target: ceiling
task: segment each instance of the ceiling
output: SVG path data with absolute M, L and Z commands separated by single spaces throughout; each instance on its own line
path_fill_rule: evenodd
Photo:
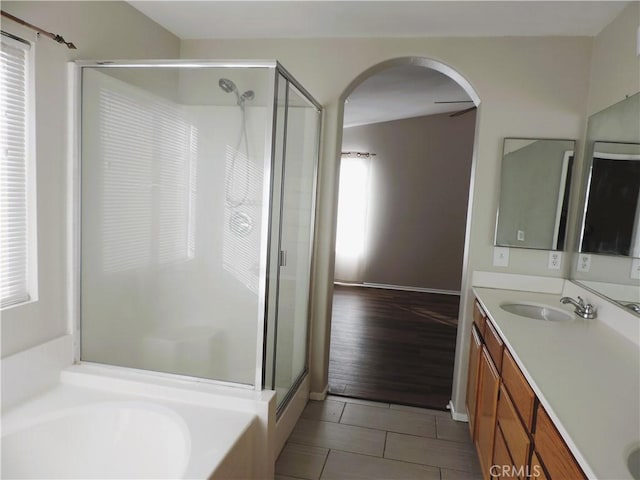
M 344 37 L 525 36 L 595 36 L 630 2 L 600 1 L 388 1 L 236 1 L 129 1 L 131 5 L 182 39 L 229 38 L 321 38 Z
M 434 103 L 438 101 L 470 101 L 469 97 L 463 89 L 457 83 L 447 76 L 435 70 L 413 65 L 407 65 L 387 69 L 368 78 L 355 89 L 349 97 L 345 106 L 344 127 L 443 113 L 459 111 L 471 107 L 474 103 Z
M 569 36 L 596 36 L 630 2 L 602 1 L 456 1 L 308 1 L 304 0 L 278 1 L 170 1 L 129 1 L 131 5 L 181 39 L 252 38 L 325 38 L 404 37 Z M 345 107 L 345 126 L 350 126 L 462 110 L 472 104 L 434 104 L 435 101 L 469 100 L 461 87 L 447 76 L 429 69 L 413 66 L 391 68 L 370 77 L 353 91 Z

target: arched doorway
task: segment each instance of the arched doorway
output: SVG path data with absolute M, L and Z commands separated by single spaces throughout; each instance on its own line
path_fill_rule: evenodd
M 379 178 L 377 194 L 367 193 L 363 185 L 377 168 L 379 177 L 394 177 L 393 168 L 405 168 L 407 164 L 362 169 L 362 163 L 390 161 L 389 149 L 384 146 L 384 141 L 399 135 L 389 134 L 389 128 L 437 128 L 436 137 L 451 128 L 452 123 L 460 124 L 461 114 L 480 105 L 478 95 L 465 78 L 449 66 L 427 58 L 408 57 L 390 60 L 374 66 L 355 78 L 341 96 L 341 127 L 344 154 L 339 164 L 341 173 L 336 252 L 335 279 L 349 285 L 334 285 L 329 368 L 329 393 L 386 402 L 444 409 L 451 397 L 457 329 L 458 309 L 466 301 L 464 289 L 468 247 L 468 232 L 476 123 L 472 114 L 466 118 L 466 155 L 466 172 L 462 177 L 463 198 L 457 198 L 457 226 L 453 234 L 441 225 L 452 213 L 445 208 L 453 202 L 444 197 L 442 205 L 426 215 L 422 203 L 433 203 L 434 196 L 416 195 L 416 184 L 402 184 L 381 193 Z M 363 85 L 389 71 L 403 68 L 435 73 L 456 85 L 468 104 L 404 119 L 391 122 L 379 121 L 368 139 L 362 127 L 352 128 L 346 126 L 350 105 L 345 103 Z M 457 235 L 456 265 L 455 287 L 449 277 L 444 288 L 437 286 L 440 279 L 452 273 L 428 263 L 429 258 L 442 260 L 444 247 L 436 244 L 451 244 L 451 235 Z M 376 228 L 371 228 L 371 208 L 380 210 L 380 196 L 385 197 L 382 203 L 397 203 L 397 199 L 387 193 L 400 190 L 404 207 L 396 216 L 388 208 Z M 351 219 L 345 220 L 344 196 L 350 192 L 356 196 L 356 208 L 351 208 Z M 442 188 L 441 195 L 445 196 L 447 175 L 434 179 L 433 172 L 427 176 L 436 184 L 424 186 L 430 189 Z M 426 256 L 417 248 L 428 223 L 431 240 L 425 248 L 432 251 Z M 404 175 L 404 182 L 423 174 L 429 165 L 413 165 L 414 175 Z M 456 167 L 437 158 L 440 171 Z M 413 140 L 406 141 L 402 133 L 400 143 L 404 154 Z M 362 205 L 362 197 L 373 197 L 372 206 Z M 424 281 L 425 269 L 433 270 L 431 279 Z M 426 148 L 422 137 L 414 148 Z M 422 161 L 434 161 L 433 151 Z M 437 336 L 446 336 L 446 342 L 434 341 Z M 373 136 L 376 147 L 366 149 Z M 351 187 L 344 183 L 349 178 L 356 182 Z M 358 238 L 366 229 L 370 238 Z M 421 257 L 421 261 L 411 262 L 412 257 Z M 345 225 L 351 226 L 351 231 L 345 234 Z M 357 257 L 357 250 L 369 252 Z M 413 210 L 414 216 L 406 215 L 406 210 Z M 430 390 L 439 390 L 436 395 L 429 395 Z M 354 130 L 360 130 L 360 135 L 352 135 Z M 394 246 L 393 234 L 399 238 Z M 442 102 L 457 100 L 449 97 Z M 378 149 L 385 152 L 382 159 Z M 386 243 L 379 241 L 386 235 Z

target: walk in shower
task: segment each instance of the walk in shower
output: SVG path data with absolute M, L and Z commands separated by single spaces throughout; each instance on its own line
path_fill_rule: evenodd
M 310 282 L 321 106 L 276 62 L 155 62 L 78 62 L 77 74 L 81 87 L 80 128 L 80 206 L 79 217 L 80 360 L 229 383 L 249 388 L 277 390 L 280 409 L 307 370 Z

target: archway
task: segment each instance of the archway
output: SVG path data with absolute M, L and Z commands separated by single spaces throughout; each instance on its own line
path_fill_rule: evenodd
M 404 57 L 385 61 L 371 67 L 359 75 L 349 84 L 340 97 L 338 117 L 338 144 L 341 148 L 344 130 L 345 102 L 353 92 L 369 78 L 391 68 L 403 66 L 411 66 L 420 67 L 440 72 L 456 82 L 466 93 L 476 107 L 480 105 L 479 96 L 469 82 L 459 73 L 451 67 L 433 59 L 418 57 Z M 467 300 L 466 290 L 469 243 L 469 235 L 473 194 L 473 176 L 475 169 L 475 156 L 477 137 L 474 132 L 473 146 L 469 171 L 468 195 L 466 205 L 466 218 L 464 228 L 464 247 L 462 253 L 462 273 L 459 285 L 460 299 L 457 317 L 460 318 Z M 452 376 L 453 390 L 454 395 L 458 384 L 463 380 L 456 378 L 456 373 L 460 371 L 460 366 L 456 365 L 455 371 Z M 461 343 L 460 332 L 457 332 L 456 345 Z M 339 167 L 341 162 L 340 150 L 336 154 Z M 333 299 L 334 290 L 333 283 L 330 287 L 330 294 Z M 477 133 L 477 117 L 474 128 Z M 334 252 L 336 245 L 334 236 L 333 241 Z M 459 362 L 459 355 L 456 355 L 456 362 Z

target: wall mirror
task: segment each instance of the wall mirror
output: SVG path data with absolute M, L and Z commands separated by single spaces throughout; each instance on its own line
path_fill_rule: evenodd
M 565 245 L 570 182 L 574 156 L 575 144 L 574 140 L 505 138 L 503 148 L 500 194 L 497 216 L 495 238 L 495 245 L 513 247 L 547 250 L 564 250 Z
M 640 180 L 640 144 L 599 142 L 595 142 L 587 181 L 586 200 L 583 218 L 579 252 L 584 253 L 640 257 L 640 215 L 639 202 Z
M 632 304 L 640 304 L 640 205 L 640 92 L 591 116 L 588 121 L 585 148 L 584 169 L 580 194 L 577 252 L 572 266 L 571 279 L 593 291 L 632 308 Z

